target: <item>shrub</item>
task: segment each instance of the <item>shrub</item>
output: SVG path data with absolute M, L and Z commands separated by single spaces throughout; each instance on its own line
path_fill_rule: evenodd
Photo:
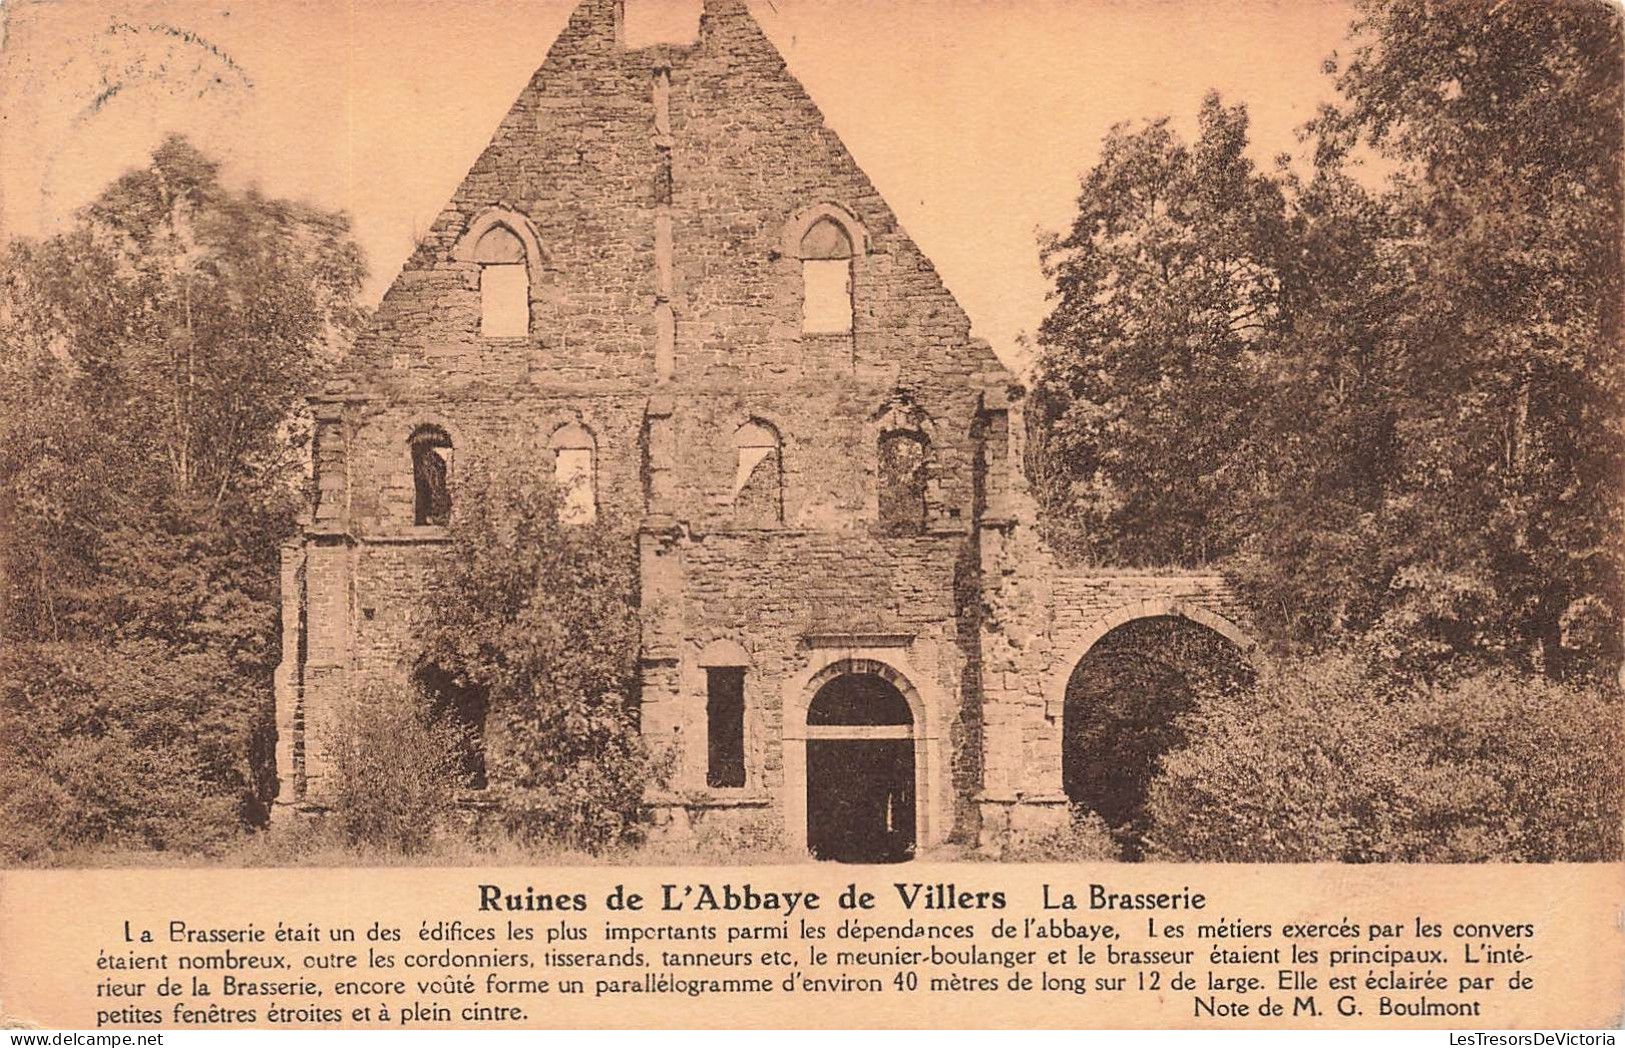
M 333 780 L 330 793 L 334 815 L 345 837 L 352 843 L 408 855 L 420 853 L 436 836 L 455 806 L 457 793 L 468 784 L 463 757 L 464 730 L 431 714 L 428 698 L 410 687 L 396 690 L 374 683 L 351 698 L 342 709 L 331 741 Z
M 1616 861 L 1622 856 L 1621 827 L 1625 812 L 1625 766 L 1620 759 L 1625 743 L 1619 696 L 1611 687 L 1558 685 L 1541 678 L 1502 670 L 1475 675 L 1439 691 L 1433 702 L 1419 704 L 1413 726 L 1432 763 L 1460 767 L 1463 779 L 1478 786 L 1495 816 L 1503 854 L 1484 856 L 1532 862 Z
M 1038 835 L 1019 835 L 1000 857 L 1004 861 L 1037 862 L 1112 862 L 1121 860 L 1124 847 L 1101 816 L 1081 805 L 1071 805 L 1067 822 L 1063 827 Z
M 643 745 L 636 714 L 641 627 L 638 615 L 636 545 L 631 527 L 602 513 L 592 523 L 563 523 L 564 498 L 549 478 L 474 476 L 467 478 L 450 524 L 451 545 L 430 586 L 419 676 L 463 697 L 476 691 L 484 698 L 485 765 L 491 795 L 500 803 L 506 827 L 519 841 L 597 850 L 639 840 L 644 826 L 644 791 L 662 776 Z M 446 706 L 468 705 L 456 695 L 441 696 Z
M 154 641 L 15 643 L 0 658 L 0 860 L 33 863 L 61 851 L 107 848 L 194 850 L 214 847 L 239 830 L 245 810 L 256 801 L 251 757 L 264 710 L 253 689 L 234 676 L 230 662 L 209 652 L 180 653 Z
M 1329 656 L 1267 673 L 1254 692 L 1212 698 L 1186 717 L 1187 747 L 1165 756 L 1149 797 L 1148 853 L 1155 858 L 1192 861 L 1601 861 L 1619 858 L 1622 782 L 1616 759 L 1621 740 L 1619 698 L 1557 684 L 1541 678 L 1495 670 L 1435 688 L 1388 677 L 1348 656 Z

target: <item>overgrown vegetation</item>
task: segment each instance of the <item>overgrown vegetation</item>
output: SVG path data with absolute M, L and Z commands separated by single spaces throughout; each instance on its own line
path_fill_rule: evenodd
M 1276 663 L 1256 693 L 1214 692 L 1185 707 L 1165 757 L 1150 762 L 1143 840 L 1153 857 L 1207 860 L 1606 860 L 1620 857 L 1619 672 L 1625 600 L 1625 362 L 1621 350 L 1622 41 L 1619 12 L 1602 5 L 1365 0 L 1346 57 L 1326 63 L 1338 94 L 1303 130 L 1308 170 L 1286 159 L 1264 171 L 1249 160 L 1246 108 L 1208 96 L 1188 143 L 1163 119 L 1113 128 L 1082 184 L 1077 220 L 1043 247 L 1058 299 L 1041 329 L 1030 469 L 1051 542 L 1077 562 L 1220 567 L 1243 594 Z
M 1625 366 L 1620 352 L 1622 95 L 1619 12 L 1592 4 L 1426 4 L 1416 0 L 1368 0 L 1345 61 L 1331 63 L 1339 98 L 1305 128 L 1310 168 L 1261 171 L 1249 160 L 1246 108 L 1207 98 L 1194 144 L 1183 141 L 1164 119 L 1113 129 L 1083 184 L 1074 225 L 1044 248 L 1058 300 L 1044 324 L 1036 393 L 1034 478 L 1053 542 L 1076 558 L 1116 565 L 1218 564 L 1232 575 L 1273 637 L 1289 650 L 1334 648 L 1352 638 L 1381 637 L 1387 658 L 1421 675 L 1464 664 L 1513 667 L 1559 680 L 1612 677 L 1621 659 Z
M 364 270 L 344 216 L 221 186 L 214 163 L 175 137 L 157 149 L 149 166 L 122 176 L 82 211 L 69 231 L 40 242 L 16 240 L 6 248 L 0 320 L 0 531 L 5 537 L 0 637 L 0 858 L 35 861 L 51 850 L 96 847 L 205 848 L 265 820 L 271 789 L 271 676 L 278 659 L 278 544 L 293 531 L 301 501 L 303 432 L 291 421 L 362 319 L 354 301 Z
M 328 743 L 333 780 L 327 789 L 337 826 L 349 843 L 404 855 L 422 854 L 439 835 L 456 835 L 456 802 L 470 781 L 463 754 L 468 745 L 468 729 L 444 715 L 437 716 L 421 692 L 411 687 L 394 688 L 374 682 L 346 701 Z
M 477 694 L 483 707 L 485 772 L 507 828 L 517 840 L 597 850 L 639 839 L 642 832 L 644 791 L 660 779 L 660 768 L 646 751 L 637 725 L 637 656 L 641 646 L 635 538 L 626 523 L 602 512 L 592 522 L 563 523 L 564 496 L 549 478 L 509 472 L 499 476 L 477 473 L 465 479 L 450 523 L 451 545 L 428 590 L 433 613 L 423 634 L 422 677 L 439 689 L 444 706 L 466 706 L 469 692 Z
M 1251 685 L 1254 674 L 1234 645 L 1219 634 L 1177 616 L 1134 619 L 1103 636 L 1074 670 L 1067 686 L 1062 728 L 1062 783 L 1067 796 L 1101 821 L 1123 845 L 1119 850 L 1125 858 L 1138 859 L 1148 825 L 1147 794 L 1158 773 L 1161 754 L 1186 744 L 1186 715 L 1212 695 L 1230 695 Z
M 1124 843 L 1101 816 L 1085 807 L 1074 805 L 1068 809 L 1065 823 L 1058 829 L 1036 834 L 1013 833 L 1011 843 L 999 855 L 1000 860 L 1015 862 L 1114 862 L 1122 857 Z
M 1340 654 L 1279 668 L 1250 693 L 1211 694 L 1185 718 L 1189 746 L 1167 756 L 1149 794 L 1147 846 L 1153 859 L 1317 862 L 1616 861 L 1621 857 L 1620 814 L 1625 808 L 1625 783 L 1618 760 L 1624 738 L 1619 697 L 1499 669 L 1430 688 Z

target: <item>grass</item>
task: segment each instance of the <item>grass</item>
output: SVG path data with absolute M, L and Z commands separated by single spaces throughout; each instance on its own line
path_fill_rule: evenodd
M 142 850 L 107 847 L 72 848 L 52 852 L 25 864 L 25 868 L 62 869 L 220 868 L 499 867 L 601 867 L 707 866 L 732 867 L 800 864 L 808 860 L 804 852 L 774 844 L 753 845 L 703 839 L 686 842 L 658 840 L 596 853 L 554 845 L 528 845 L 503 836 L 448 832 L 435 836 L 424 850 L 413 852 L 348 842 L 332 827 L 315 821 L 277 825 L 233 838 L 217 846 L 192 850 Z M 918 861 L 954 862 L 985 858 L 964 845 L 944 845 L 921 852 Z

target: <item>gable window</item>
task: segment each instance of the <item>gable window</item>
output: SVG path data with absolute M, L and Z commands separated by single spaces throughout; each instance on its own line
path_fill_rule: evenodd
M 706 669 L 707 683 L 707 786 L 714 788 L 737 788 L 746 786 L 744 743 L 744 689 L 745 667 L 711 667 Z
M 577 423 L 570 423 L 555 432 L 549 442 L 555 456 L 554 479 L 561 492 L 560 521 L 569 524 L 589 524 L 596 519 L 596 443 L 589 430 Z
M 911 431 L 894 430 L 882 434 L 879 445 L 878 482 L 879 529 L 886 534 L 919 534 L 924 531 L 926 519 L 928 441 L 923 434 Z
M 773 525 L 783 522 L 781 442 L 776 431 L 764 423 L 752 421 L 741 427 L 735 435 L 737 462 L 734 489 L 735 516 L 738 522 L 757 525 Z
M 803 288 L 803 331 L 807 333 L 850 333 L 853 325 L 852 274 L 854 252 L 851 238 L 843 227 L 832 218 L 824 217 L 815 222 L 802 237 L 799 254 L 802 262 Z
M 450 480 L 452 443 L 445 430 L 437 426 L 427 425 L 416 429 L 409 440 L 412 459 L 414 483 L 414 523 L 418 526 L 442 526 L 448 523 L 451 509 Z
M 524 244 L 516 234 L 504 225 L 494 225 L 479 238 L 474 248 L 473 260 L 480 264 L 481 335 L 488 338 L 523 337 L 528 336 L 530 327 L 529 272 Z

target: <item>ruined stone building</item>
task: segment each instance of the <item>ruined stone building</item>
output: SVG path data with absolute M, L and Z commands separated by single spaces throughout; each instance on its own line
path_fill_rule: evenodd
M 649 800 L 662 833 L 724 828 L 767 834 L 825 858 L 894 859 L 946 841 L 996 845 L 1009 834 L 1058 826 L 1089 781 L 1086 756 L 1068 753 L 1068 720 L 1087 721 L 1089 704 L 1068 699 L 1069 684 L 1096 644 L 1141 619 L 1167 620 L 1246 649 L 1232 600 L 1217 577 L 1064 571 L 1039 541 L 1023 476 L 1022 389 L 997 359 L 739 0 L 708 0 L 693 42 L 629 50 L 618 0 L 585 0 L 387 293 L 343 380 L 314 401 L 316 501 L 301 539 L 284 551 L 284 660 L 277 687 L 281 804 L 319 808 L 330 767 L 324 733 L 346 688 L 409 674 L 420 588 L 456 510 L 459 475 L 473 463 L 521 463 L 554 474 L 579 518 L 612 509 L 638 519 L 643 603 L 641 730 L 677 755 L 673 782 Z

